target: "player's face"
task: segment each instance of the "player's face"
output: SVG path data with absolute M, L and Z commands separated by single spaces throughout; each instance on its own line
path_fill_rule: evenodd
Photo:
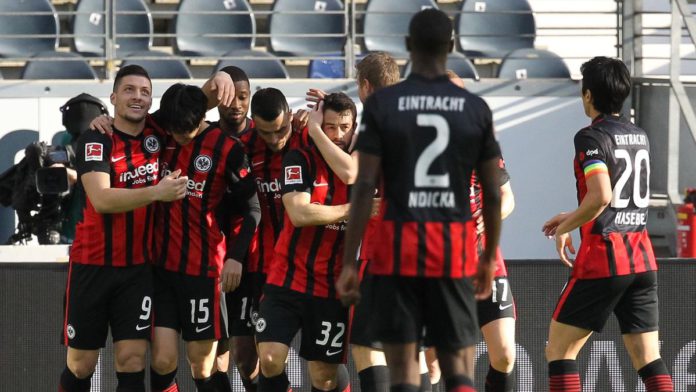
M 206 125 L 207 125 L 203 119 L 198 127 L 190 131 L 187 131 L 175 133 L 169 133 L 172 137 L 178 144 L 183 146 L 188 144 L 199 134 L 201 130 L 205 129 Z
M 291 115 L 290 111 L 285 113 L 282 113 L 272 121 L 267 121 L 259 117 L 254 117 L 256 131 L 258 134 L 272 151 L 279 151 L 284 147 L 292 132 L 291 125 Z
M 348 110 L 338 113 L 328 108 L 324 113 L 323 130 L 332 142 L 344 150 L 346 150 L 350 144 L 352 137 L 354 127 L 352 111 Z
M 251 96 L 249 83 L 245 81 L 234 82 L 235 88 L 235 97 L 230 106 L 226 107 L 221 105 L 218 107 L 220 118 L 233 127 L 237 127 L 244 123 L 246 117 L 249 109 L 250 97 Z
M 138 123 L 144 120 L 150 109 L 152 102 L 152 87 L 151 83 L 147 78 L 137 75 L 129 75 L 122 78 L 118 87 L 111 95 L 110 99 L 115 109 L 115 117 L 119 117 L 127 122 Z

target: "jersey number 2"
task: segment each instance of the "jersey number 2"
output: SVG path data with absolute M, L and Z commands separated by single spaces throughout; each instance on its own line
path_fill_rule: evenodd
M 438 114 L 417 114 L 417 125 L 421 127 L 434 127 L 436 131 L 436 139 L 424 149 L 417 161 L 415 167 L 415 176 L 414 181 L 415 187 L 421 188 L 422 187 L 447 188 L 450 184 L 450 180 L 449 173 L 434 175 L 429 175 L 428 170 L 437 157 L 445 151 L 449 143 L 450 131 L 449 125 L 444 117 Z

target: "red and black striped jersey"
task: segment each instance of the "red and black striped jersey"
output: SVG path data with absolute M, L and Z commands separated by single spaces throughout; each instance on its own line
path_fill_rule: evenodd
M 251 246 L 247 264 L 247 271 L 268 273 L 273 257 L 275 244 L 280 234 L 283 224 L 284 209 L 281 198 L 282 165 L 283 157 L 290 151 L 308 146 L 310 142 L 307 127 L 301 131 L 294 131 L 281 151 L 272 151 L 253 128 L 240 136 L 244 145 L 246 153 L 251 164 L 251 170 L 255 182 L 261 210 L 261 220 Z
M 285 212 L 284 224 L 275 248 L 275 254 L 268 274 L 267 283 L 322 298 L 337 298 L 335 284 L 342 267 L 342 257 L 345 229 L 345 222 L 338 222 L 321 226 L 295 227 Z M 305 192 L 311 194 L 311 203 L 336 206 L 348 203 L 348 187 L 331 170 L 315 146 L 303 149 L 289 151 L 283 160 L 282 194 L 293 192 Z
M 220 129 L 217 123 L 212 123 L 189 143 L 182 146 L 176 143 L 171 136 L 167 138 L 161 157 L 162 177 L 178 169 L 188 178 L 186 196 L 181 200 L 158 204 L 155 222 L 158 228 L 155 233 L 155 241 L 158 254 L 156 264 L 168 270 L 196 276 L 218 277 L 227 254 L 226 238 L 217 222 L 217 211 L 225 193 L 242 194 L 238 199 L 245 199 L 254 192 L 253 183 L 249 175 L 249 167 L 242 145 L 238 140 L 227 135 Z M 244 254 L 232 258 L 242 259 Z
M 500 157 L 500 149 L 494 136 L 491 110 L 481 98 L 451 83 L 445 75 L 430 80 L 412 73 L 405 81 L 379 90 L 370 96 L 365 104 L 356 147 L 359 152 L 380 156 L 384 191 L 382 202 L 383 219 L 377 233 L 374 257 L 370 265 L 370 272 L 379 275 L 390 275 L 458 278 L 474 274 L 477 268 L 476 233 L 471 214 L 469 185 L 472 171 L 483 162 Z
M 109 214 L 101 214 L 96 211 L 87 195 L 82 219 L 77 225 L 75 239 L 70 251 L 70 261 L 82 264 L 115 266 L 119 267 L 142 264 L 151 261 L 153 204 L 126 212 Z M 77 173 L 79 177 L 90 172 L 103 172 L 109 174 L 112 188 L 142 188 L 156 184 L 158 180 L 160 151 L 162 144 L 159 132 L 147 125 L 142 132 L 135 137 L 115 129 L 111 136 L 91 131 L 84 132 L 78 140 L 76 150 Z
M 590 126 L 579 131 L 574 138 L 575 149 L 574 168 L 579 204 L 587 193 L 587 178 L 600 173 L 608 173 L 611 181 L 612 193 L 612 201 L 597 218 L 585 224 L 580 228 L 581 242 L 573 268 L 573 276 L 577 278 L 601 278 L 657 270 L 654 254 L 646 227 L 650 197 L 649 179 L 650 175 L 650 148 L 647 134 L 622 116 L 601 115 L 594 120 Z
M 482 215 L 483 208 L 482 195 L 482 187 L 475 170 L 473 171 L 471 182 L 471 202 L 472 216 L 476 222 Z M 495 275 L 496 277 L 507 276 L 506 266 L 500 248 L 496 249 L 496 270 Z M 499 174 L 498 185 L 502 186 L 509 182 L 510 178 L 509 174 L 506 169 L 504 160 L 501 158 L 499 161 L 499 165 L 500 169 Z M 481 231 L 482 232 L 477 231 L 477 250 L 480 257 L 485 249 L 485 232 Z

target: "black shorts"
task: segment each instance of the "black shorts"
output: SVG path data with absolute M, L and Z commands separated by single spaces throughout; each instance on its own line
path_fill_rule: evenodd
M 216 278 L 193 276 L 165 270 L 161 268 L 154 268 L 155 309 L 154 326 L 174 329 L 181 333 L 184 341 L 216 340 L 227 338 L 226 327 L 226 320 L 227 314 L 224 296 L 221 295 L 221 288 Z
M 114 342 L 129 339 L 150 339 L 152 331 L 153 290 L 152 267 L 146 264 L 126 267 L 98 266 L 70 263 L 64 303 L 64 319 L 62 335 L 62 343 L 75 349 L 95 350 L 105 346 L 107 335 L 110 327 Z
M 338 299 L 316 297 L 273 285 L 264 285 L 264 293 L 260 305 L 259 317 L 256 324 L 256 339 L 258 343 L 267 342 L 277 342 L 289 346 L 299 330 L 301 330 L 301 342 L 299 355 L 306 360 L 337 364 L 345 363 L 346 357 L 348 309 L 342 305 Z
M 435 347 L 442 350 L 449 351 L 475 345 L 479 341 L 476 305 L 471 279 L 431 278 L 373 275 L 374 291 L 371 299 L 373 308 L 372 317 L 374 338 L 383 343 L 399 344 L 416 342 L 428 347 Z
M 622 334 L 657 331 L 659 318 L 657 288 L 657 274 L 655 271 L 626 275 L 597 279 L 582 279 L 570 278 L 562 292 L 552 318 L 558 322 L 598 332 L 602 330 L 607 320 L 612 312 L 616 315 Z
M 484 326 L 492 321 L 503 318 L 516 318 L 516 310 L 513 296 L 508 280 L 506 276 L 495 277 L 492 285 L 493 290 L 491 298 L 483 300 L 477 301 L 477 311 L 479 327 Z
M 359 303 L 351 309 L 350 336 L 350 343 L 353 344 L 372 348 L 378 350 L 382 349 L 381 343 L 375 340 L 371 329 L 373 314 L 372 301 L 374 286 L 373 278 L 366 270 L 368 262 L 361 259 L 359 268 L 360 274 L 360 286 L 361 298 Z
M 258 305 L 262 286 L 266 280 L 263 274 L 255 272 L 244 272 L 239 287 L 235 290 L 225 294 L 228 313 L 228 334 L 230 337 L 237 336 L 254 336 L 254 326 L 256 318 L 258 318 Z

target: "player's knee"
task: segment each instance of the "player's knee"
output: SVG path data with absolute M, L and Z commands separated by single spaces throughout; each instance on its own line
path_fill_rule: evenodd
M 117 369 L 122 372 L 139 372 L 145 368 L 145 357 L 143 354 L 134 352 L 126 352 L 124 353 L 119 353 L 115 356 L 116 366 Z
M 83 379 L 87 378 L 94 373 L 96 367 L 96 363 L 91 363 L 88 361 L 68 361 L 68 369 L 72 372 L 75 377 L 79 379 Z
M 566 355 L 566 350 L 564 350 L 558 347 L 554 346 L 548 343 L 545 349 L 545 354 L 547 362 L 550 362 L 555 360 L 564 359 Z
M 315 388 L 326 391 L 329 391 L 334 389 L 336 385 L 336 370 L 335 366 L 329 366 L 325 367 L 314 367 L 310 373 L 310 376 L 312 384 Z
M 285 358 L 278 352 L 272 349 L 266 349 L 264 350 L 260 350 L 259 357 L 259 361 L 262 373 L 267 377 L 272 377 L 278 375 L 284 371 L 285 365 Z
M 234 362 L 236 365 L 241 377 L 244 378 L 251 378 L 256 371 L 258 367 L 258 359 L 257 355 L 255 351 L 248 352 L 243 352 L 240 350 L 239 352 L 235 352 L 233 356 L 234 358 Z
M 498 352 L 494 352 L 493 350 L 489 350 L 489 357 L 491 366 L 497 370 L 507 372 L 511 370 L 514 365 L 515 361 L 515 349 L 514 344 L 510 346 L 506 346 L 501 348 Z
M 168 374 L 172 372 L 176 369 L 178 365 L 178 361 L 176 355 L 169 355 L 164 353 L 160 353 L 157 355 L 153 355 L 151 366 L 158 374 Z

